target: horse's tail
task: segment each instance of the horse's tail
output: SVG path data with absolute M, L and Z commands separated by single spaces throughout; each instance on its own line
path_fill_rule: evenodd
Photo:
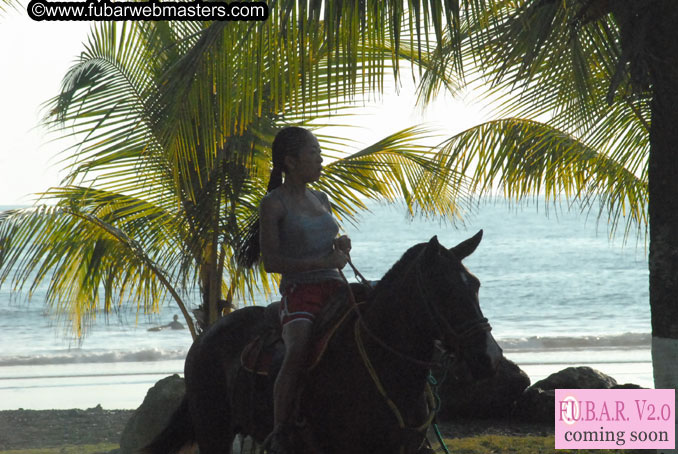
M 174 412 L 165 428 L 146 446 L 139 452 L 142 454 L 175 454 L 186 444 L 195 440 L 195 436 L 193 424 L 189 412 L 188 400 L 185 395 L 175 413 Z

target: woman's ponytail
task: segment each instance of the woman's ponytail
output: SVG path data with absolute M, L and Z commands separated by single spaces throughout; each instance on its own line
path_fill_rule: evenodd
M 259 241 L 260 229 L 259 217 L 258 214 L 251 218 L 245 228 L 241 244 L 236 253 L 236 261 L 241 265 L 247 268 L 251 268 L 260 260 L 260 239 Z M 283 184 L 283 173 L 281 168 L 274 166 L 270 174 L 267 193 Z
M 267 192 L 269 192 L 283 184 L 283 173 L 281 167 L 273 167 L 273 168 L 270 174 L 269 181 L 267 189 Z

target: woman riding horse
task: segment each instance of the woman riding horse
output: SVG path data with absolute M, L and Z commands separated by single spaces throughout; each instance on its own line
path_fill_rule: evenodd
M 335 328 L 322 356 L 308 373 L 298 412 L 304 422 L 293 439 L 296 454 L 413 454 L 422 452 L 427 428 L 436 409 L 427 401 L 429 369 L 434 366 L 436 345 L 442 346 L 466 364 L 475 378 L 492 376 L 502 355 L 479 306 L 478 293 L 480 282 L 461 262 L 478 247 L 481 237 L 480 233 L 448 250 L 435 239 L 410 247 L 378 283 L 365 304 Z M 149 454 L 176 454 L 187 444 L 196 441 L 202 454 L 230 454 L 235 434 L 249 435 L 258 442 L 262 442 L 273 428 L 272 387 L 269 376 L 248 371 L 243 365 L 243 353 L 252 340 L 269 332 L 277 321 L 271 322 L 268 315 L 274 307 L 249 306 L 233 312 L 222 318 L 195 341 L 187 354 L 185 368 L 186 395 L 166 427 L 144 450 Z
M 269 378 L 244 369 L 242 354 L 251 340 L 269 331 L 268 308 L 253 305 L 234 311 L 205 331 L 191 346 L 185 364 L 186 396 L 164 430 L 144 449 L 147 454 L 176 454 L 185 444 L 197 441 L 201 454 L 230 454 L 235 434 L 249 435 L 260 443 L 269 435 L 269 451 L 302 454 L 413 454 L 422 452 L 427 428 L 435 411 L 428 388 L 429 369 L 434 365 L 436 345 L 441 345 L 467 364 L 474 378 L 492 376 L 502 355 L 478 304 L 479 280 L 461 263 L 481 242 L 482 231 L 449 250 L 438 243 L 437 237 L 409 248 L 380 281 L 360 310 L 356 307 L 334 330 L 321 359 L 315 359 L 313 370 L 307 370 L 308 345 L 315 316 L 334 290 L 344 292 L 339 271 L 347 262 L 351 244 L 347 237 L 336 238 L 338 229 L 330 213 L 327 196 L 305 186 L 320 177 L 322 159 L 316 138 L 303 128 L 286 128 L 277 135 L 273 145 L 274 165 L 268 192 L 260 206 L 261 249 L 266 270 L 281 273 L 283 300 L 280 311 L 286 354 L 272 394 Z M 286 429 L 293 412 L 291 407 L 298 394 L 296 415 L 305 423 L 289 439 Z M 307 377 L 302 394 L 295 392 L 302 369 Z
M 282 295 L 280 315 L 285 352 L 284 360 L 274 387 L 274 430 L 267 445 L 270 454 L 285 454 L 291 452 L 289 437 L 292 426 L 290 419 L 293 402 L 296 395 L 300 374 L 306 365 L 313 322 L 325 303 L 338 287 L 345 285 L 338 270 L 346 265 L 351 247 L 347 236 L 337 237 L 340 228 L 332 216 L 328 197 L 324 193 L 308 188 L 307 184 L 317 181 L 321 174 L 323 159 L 318 141 L 310 131 L 299 127 L 288 127 L 281 130 L 274 139 L 272 150 L 273 167 L 266 196 L 262 200 L 260 206 L 260 248 L 266 272 L 282 274 L 280 289 Z M 286 177 L 282 183 L 283 172 Z

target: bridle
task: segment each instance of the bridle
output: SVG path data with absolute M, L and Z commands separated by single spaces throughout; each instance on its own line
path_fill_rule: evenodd
M 401 430 L 410 430 L 423 435 L 422 444 L 426 441 L 425 433 L 429 426 L 433 424 L 438 410 L 438 403 L 431 388 L 431 383 L 427 381 L 425 393 L 429 410 L 429 413 L 421 424 L 415 427 L 407 428 L 403 414 L 395 403 L 389 396 L 370 359 L 361 337 L 361 328 L 381 347 L 399 357 L 415 365 L 429 369 L 435 366 L 441 366 L 440 362 L 423 361 L 399 351 L 392 347 L 372 332 L 363 318 L 350 286 L 342 271 L 338 270 L 347 287 L 350 301 L 357 316 L 354 328 L 354 334 L 356 346 L 366 368 L 375 386 L 394 416 Z M 454 328 L 442 315 L 432 300 L 427 297 L 422 274 L 421 266 L 417 261 L 416 266 L 416 278 L 418 290 L 430 319 L 437 326 L 441 336 L 449 336 L 453 339 L 455 351 L 455 361 L 459 360 L 462 347 L 467 344 L 469 339 L 480 333 L 490 331 L 491 327 L 486 318 L 482 317 L 465 323 L 460 327 Z M 350 259 L 348 262 L 358 279 L 365 285 L 370 286 L 368 282 L 357 269 Z M 404 441 L 399 450 L 400 454 L 405 454 L 405 444 Z M 438 438 L 446 453 L 448 451 L 441 437 Z
M 455 357 L 459 358 L 461 350 L 464 346 L 468 345 L 470 340 L 474 338 L 479 334 L 490 332 L 492 328 L 487 318 L 481 317 L 467 321 L 455 328 L 448 321 L 440 312 L 436 304 L 433 303 L 433 299 L 428 297 L 426 287 L 423 283 L 423 276 L 421 264 L 416 263 L 416 278 L 418 290 L 424 303 L 423 305 L 432 323 L 438 327 L 439 336 L 450 338 L 452 346 L 455 350 Z
M 470 340 L 479 334 L 491 331 L 491 326 L 485 316 L 465 322 L 459 327 L 453 327 L 441 313 L 437 307 L 427 295 L 426 288 L 423 284 L 423 277 L 421 266 L 417 261 L 415 265 L 417 287 L 421 296 L 421 300 L 429 318 L 437 328 L 440 336 L 451 339 L 454 350 L 452 353 L 456 360 L 460 359 L 462 348 L 468 344 Z M 340 269 L 340 273 L 348 288 L 350 302 L 358 316 L 357 322 L 370 337 L 381 347 L 406 361 L 421 367 L 430 368 L 440 365 L 440 362 L 423 361 L 397 350 L 389 345 L 378 336 L 372 332 L 363 318 L 348 281 Z M 369 283 L 349 259 L 348 263 L 362 284 L 369 286 Z

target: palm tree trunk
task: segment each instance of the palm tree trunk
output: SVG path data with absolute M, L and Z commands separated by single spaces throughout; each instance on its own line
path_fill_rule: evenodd
M 217 191 L 212 220 L 212 235 L 210 249 L 210 280 L 209 285 L 210 287 L 208 309 L 210 326 L 218 321 L 221 315 L 218 302 L 221 297 L 221 289 L 222 277 L 219 273 L 219 252 L 220 248 L 219 241 L 219 219 L 220 211 L 219 207 L 221 199 Z
M 221 297 L 221 275 L 218 274 L 218 244 L 214 244 L 211 246 L 209 270 L 209 292 L 208 311 L 209 317 L 208 322 L 210 326 L 217 322 L 221 315 L 218 306 L 219 306 L 218 302 Z
M 221 277 L 218 273 L 218 260 L 213 247 L 210 243 L 205 250 L 205 260 L 200 267 L 201 292 L 202 298 L 202 308 L 204 312 L 206 328 L 212 325 L 219 319 L 218 302 L 221 296 Z
M 650 299 L 652 330 L 652 357 L 655 388 L 678 388 L 678 155 L 675 150 L 678 145 L 678 41 L 675 34 L 678 27 L 678 13 L 673 0 L 653 3 L 653 29 L 647 33 L 650 41 L 646 49 L 651 50 L 650 66 L 653 94 L 650 140 L 651 148 L 649 156 L 649 205 L 650 239 L 649 271 L 650 275 Z M 678 452 L 674 449 L 666 452 Z

